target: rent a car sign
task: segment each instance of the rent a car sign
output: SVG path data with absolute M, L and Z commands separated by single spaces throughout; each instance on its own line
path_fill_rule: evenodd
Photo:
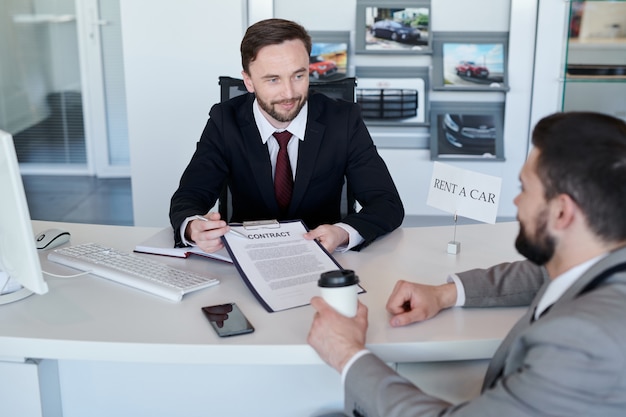
M 492 224 L 496 221 L 501 191 L 501 178 L 459 168 L 439 162 L 434 162 L 433 171 L 427 201 L 428 205 L 457 215 Z

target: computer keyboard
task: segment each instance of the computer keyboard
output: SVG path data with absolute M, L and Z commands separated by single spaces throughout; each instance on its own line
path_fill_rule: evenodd
M 93 243 L 87 243 L 57 249 L 48 254 L 48 260 L 83 271 L 163 297 L 173 301 L 180 301 L 184 294 L 219 284 L 219 280 L 210 276 L 205 276 L 173 268 L 165 264 L 136 255 Z

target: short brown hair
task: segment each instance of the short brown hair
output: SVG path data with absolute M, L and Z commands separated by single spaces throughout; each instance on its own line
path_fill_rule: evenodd
M 537 173 L 545 189 L 545 198 L 549 200 L 559 194 L 567 194 L 575 201 L 584 213 L 589 226 L 597 235 L 608 241 L 620 241 L 626 239 L 626 217 L 623 212 L 626 205 L 626 122 L 605 114 L 590 112 L 565 112 L 551 115 L 540 120 L 533 130 L 532 143 L 539 151 L 537 163 Z
M 295 40 L 299 39 L 303 42 L 309 56 L 312 48 L 312 42 L 310 36 L 304 27 L 295 22 L 283 19 L 272 18 L 260 21 L 248 27 L 241 43 L 240 52 L 241 50 L 242 66 L 244 71 L 249 74 L 249 66 L 251 62 L 255 60 L 260 49 L 269 45 L 277 45 L 289 40 Z

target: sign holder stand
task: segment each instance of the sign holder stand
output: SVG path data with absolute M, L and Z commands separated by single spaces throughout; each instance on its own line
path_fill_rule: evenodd
M 456 211 L 455 212 L 453 217 L 454 221 L 454 229 L 453 240 L 448 242 L 447 247 L 447 253 L 450 254 L 456 255 L 456 254 L 460 253 L 461 246 L 460 242 L 456 241 L 456 230 L 458 217 Z

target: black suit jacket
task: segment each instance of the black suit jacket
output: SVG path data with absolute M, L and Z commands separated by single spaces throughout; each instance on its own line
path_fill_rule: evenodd
M 304 141 L 300 142 L 297 167 L 291 204 L 286 215 L 281 216 L 274 194 L 271 164 L 267 145 L 263 144 L 253 116 L 254 94 L 246 94 L 213 106 L 196 150 L 180 181 L 179 187 L 171 199 L 170 219 L 176 235 L 176 242 L 180 243 L 179 228 L 188 216 L 207 213 L 217 200 L 224 184 L 228 183 L 232 198 L 232 211 L 231 222 L 265 219 L 301 219 L 310 229 L 322 224 L 331 224 L 341 221 L 354 227 L 364 239 L 363 247 L 378 237 L 397 228 L 403 220 L 404 210 L 400 197 L 384 162 L 378 153 L 362 119 L 358 105 L 342 100 L 334 100 L 318 93 L 311 93 L 309 97 L 307 126 Z M 340 209 L 344 178 L 348 182 L 351 192 L 362 207 L 358 213 L 341 218 Z

